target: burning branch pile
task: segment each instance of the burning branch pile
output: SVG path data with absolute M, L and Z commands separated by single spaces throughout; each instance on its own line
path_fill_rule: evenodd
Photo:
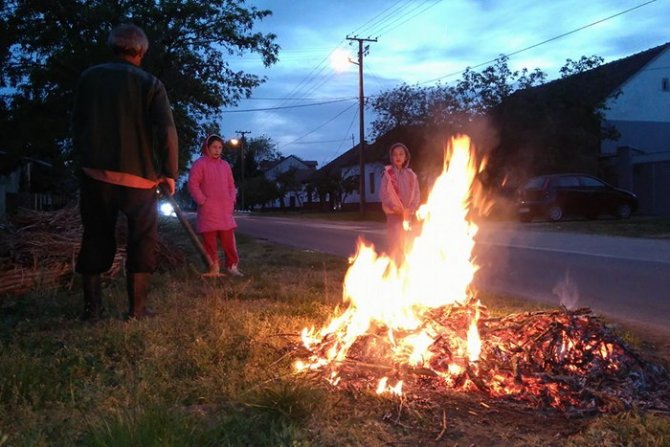
M 490 397 L 526 402 L 535 407 L 550 407 L 573 412 L 615 411 L 634 406 L 670 411 L 670 374 L 660 366 L 644 361 L 630 349 L 588 309 L 548 311 L 518 314 L 495 318 L 489 316 L 487 308 L 474 298 L 471 282 L 476 268 L 471 255 L 477 227 L 467 220 L 468 209 L 479 202 L 473 193 L 482 190 L 473 185 L 477 166 L 472 160 L 469 139 L 452 140 L 449 168 L 437 179 L 426 204 L 419 210 L 423 221 L 421 232 L 410 244 L 398 266 L 392 258 L 377 255 L 372 246 L 361 243 L 345 278 L 343 291 L 344 307 L 320 330 L 304 328 L 301 338 L 308 354 L 294 365 L 297 371 L 316 373 L 338 387 L 375 389 L 378 394 L 388 393 L 405 396 L 453 390 L 481 392 Z
M 0 295 L 25 293 L 35 287 L 54 288 L 64 286 L 71 287 L 74 270 L 74 263 L 80 246 L 81 224 L 78 207 L 68 207 L 55 211 L 35 211 L 23 209 L 13 216 L 7 227 L 0 230 L 2 234 L 0 245 Z M 181 263 L 185 257 L 181 251 L 170 247 L 159 233 L 158 256 L 160 269 L 170 269 Z M 114 277 L 122 273 L 125 260 L 125 251 L 124 247 L 126 238 L 125 225 L 121 218 L 116 229 L 118 248 L 111 270 L 106 273 L 107 277 Z
M 670 374 L 663 367 L 644 360 L 630 348 L 610 329 L 586 307 L 572 311 L 558 310 L 510 315 L 503 318 L 481 320 L 481 336 L 485 343 L 476 369 L 478 376 L 486 386 L 481 389 L 494 396 L 505 396 L 526 401 L 536 406 L 550 406 L 564 410 L 572 408 L 606 411 L 619 411 L 636 405 L 670 411 Z
M 637 406 L 668 412 L 670 408 L 670 374 L 662 366 L 646 361 L 639 356 L 587 308 L 570 311 L 565 309 L 514 314 L 501 318 L 486 318 L 486 309 L 473 301 L 464 306 L 457 304 L 432 310 L 418 331 L 432 334 L 432 342 L 418 362 L 411 362 L 411 353 L 406 348 L 398 349 L 406 338 L 416 335 L 416 331 L 390 334 L 387 327 L 377 326 L 352 344 L 345 358 L 316 369 L 334 385 L 355 389 L 376 389 L 377 393 L 421 395 L 421 389 L 429 389 L 433 392 L 460 391 L 479 391 L 491 397 L 520 401 L 539 408 L 550 407 L 575 413 L 614 412 Z M 464 347 L 467 343 L 467 329 L 475 305 L 482 314 L 478 324 L 482 340 L 481 351 L 476 361 L 470 360 Z M 329 336 L 310 348 L 310 359 L 326 359 L 330 350 L 337 349 L 338 337 Z

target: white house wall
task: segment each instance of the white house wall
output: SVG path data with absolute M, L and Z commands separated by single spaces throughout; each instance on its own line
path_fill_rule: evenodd
M 310 169 L 310 166 L 292 156 L 289 156 L 270 169 L 268 169 L 265 173 L 266 178 L 270 180 L 274 180 L 281 174 L 293 168 L 300 169 Z
M 379 193 L 379 187 L 384 166 L 379 163 L 369 163 L 364 166 L 365 176 L 366 203 L 376 203 L 380 202 Z M 350 176 L 357 176 L 359 173 L 359 166 L 343 167 L 341 174 L 343 179 Z M 345 196 L 343 203 L 360 203 L 360 196 L 357 190 Z M 373 174 L 374 184 L 370 184 L 370 174 Z
M 300 170 L 313 169 L 312 167 L 294 156 L 288 156 L 269 169 L 264 172 L 265 178 L 273 182 L 281 174 L 288 171 L 293 168 Z M 305 191 L 297 192 L 288 192 L 284 197 L 286 206 L 290 206 L 290 203 L 292 196 L 295 200 L 295 205 L 300 206 L 308 201 L 308 195 Z M 279 208 L 282 205 L 280 200 L 275 200 L 268 203 L 267 206 Z
M 610 99 L 607 104 L 608 108 L 605 112 L 606 121 L 615 126 L 621 135 L 618 141 L 604 140 L 600 151 L 604 154 L 615 154 L 618 146 L 629 146 L 639 150 L 646 154 L 655 153 L 667 153 L 667 158 L 670 159 L 670 48 L 666 50 L 623 84 L 620 89 L 622 94 L 615 98 Z M 664 78 L 666 83 L 667 90 L 663 89 Z

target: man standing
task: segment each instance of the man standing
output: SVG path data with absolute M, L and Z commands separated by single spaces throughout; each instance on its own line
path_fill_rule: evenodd
M 157 261 L 157 223 L 156 186 L 164 181 L 170 194 L 174 194 L 178 160 L 178 140 L 170 105 L 163 82 L 139 67 L 148 47 L 148 40 L 142 29 L 130 24 L 122 24 L 111 30 L 107 42 L 116 57 L 114 61 L 89 68 L 82 73 L 76 89 L 72 121 L 74 151 L 79 158 L 81 169 L 80 210 L 83 227 L 81 247 L 76 264 L 76 271 L 82 275 L 84 298 L 84 310 L 81 319 L 95 321 L 99 319 L 102 311 L 100 275 L 112 266 L 116 250 L 115 230 L 118 212 L 125 213 L 128 225 L 126 270 L 129 305 L 129 318 L 142 318 L 152 313 L 145 307 L 151 273 L 155 270 Z

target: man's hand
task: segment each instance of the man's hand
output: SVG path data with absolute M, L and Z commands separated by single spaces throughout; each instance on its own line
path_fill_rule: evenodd
M 176 189 L 175 180 L 171 178 L 165 177 L 163 177 L 160 182 L 164 184 L 163 189 L 163 191 L 167 192 L 172 197 L 175 193 Z

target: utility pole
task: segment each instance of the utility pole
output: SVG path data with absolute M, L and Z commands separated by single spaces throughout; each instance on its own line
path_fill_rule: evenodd
M 245 135 L 251 133 L 251 131 L 244 131 L 236 130 L 235 132 L 241 135 L 240 140 L 240 206 L 242 211 L 246 211 L 245 204 L 245 160 L 244 156 L 245 142 Z
M 363 58 L 368 53 L 369 45 L 363 45 L 364 42 L 377 42 L 377 39 L 351 37 L 347 36 L 345 39 L 358 42 L 358 62 L 351 62 L 358 65 L 359 71 L 359 157 L 359 182 L 360 210 L 361 216 L 365 215 L 366 202 L 365 181 L 365 166 L 364 157 L 365 141 L 364 118 L 364 94 L 363 71 Z

